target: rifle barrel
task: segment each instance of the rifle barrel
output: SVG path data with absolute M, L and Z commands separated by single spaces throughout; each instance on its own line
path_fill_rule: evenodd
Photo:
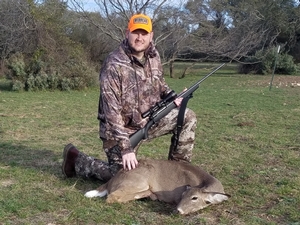
M 198 88 L 199 84 L 203 82 L 206 79 L 213 74 L 218 70 L 223 67 L 226 63 L 224 63 L 220 65 L 215 69 L 208 74 L 206 75 L 201 79 L 194 84 L 187 90 L 178 95 L 178 97 L 183 97 L 186 93 L 187 92 L 190 90 L 193 90 Z

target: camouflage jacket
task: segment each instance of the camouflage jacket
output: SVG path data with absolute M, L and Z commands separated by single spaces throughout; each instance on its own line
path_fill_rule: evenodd
M 100 80 L 100 94 L 98 116 L 100 123 L 100 137 L 109 140 L 113 140 L 117 141 L 123 153 L 132 151 L 130 144 L 129 136 L 137 130 L 145 126 L 148 120 L 147 118 L 143 119 L 141 114 L 161 100 L 171 90 L 166 83 L 163 77 L 163 72 L 159 54 L 152 43 L 145 53 L 145 62 L 143 63 L 130 54 L 130 49 L 125 39 L 116 50 L 110 53 L 102 66 L 99 78 Z

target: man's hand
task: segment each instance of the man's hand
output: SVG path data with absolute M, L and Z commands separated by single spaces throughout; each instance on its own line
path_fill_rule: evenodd
M 178 108 L 180 106 L 183 99 L 184 98 L 179 97 L 181 98 L 176 98 L 174 101 L 174 102 Z
M 180 106 L 183 99 L 182 97 L 178 97 L 180 98 L 176 98 L 174 101 L 174 102 L 178 108 Z M 180 93 L 182 93 L 188 89 L 186 88 Z
M 137 167 L 138 163 L 137 158 L 136 160 L 136 156 L 134 152 L 129 152 L 131 153 L 127 153 L 122 156 L 123 168 L 128 170 L 135 169 Z

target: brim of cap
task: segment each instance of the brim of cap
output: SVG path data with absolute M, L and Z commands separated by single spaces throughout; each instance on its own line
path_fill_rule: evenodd
M 142 24 L 137 24 L 139 25 L 132 25 L 130 29 L 130 32 L 134 32 L 133 31 L 138 29 L 142 29 L 148 32 L 149 34 L 151 31 L 151 29 L 149 28 L 150 27 Z

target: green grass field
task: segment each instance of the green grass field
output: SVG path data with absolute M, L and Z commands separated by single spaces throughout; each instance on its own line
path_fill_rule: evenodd
M 45 224 L 49 225 L 68 224 L 124 224 L 128 225 L 157 224 L 275 224 L 300 225 L 300 120 L 300 87 L 291 87 L 282 83 L 284 77 L 275 76 L 273 88 L 269 91 L 269 82 L 272 76 L 255 76 L 235 74 L 231 67 L 226 67 L 206 80 L 195 93 L 187 106 L 195 111 L 198 117 L 198 123 L 192 163 L 201 166 L 221 181 L 226 191 L 232 197 L 227 201 L 187 216 L 181 216 L 173 213 L 174 206 L 161 202 L 145 199 L 122 204 L 107 204 L 104 199 L 87 199 L 82 195 L 87 191 L 93 189 L 101 184 L 98 180 L 85 180 L 77 178 L 65 179 L 61 174 L 62 153 L 64 146 L 71 142 L 84 152 L 95 157 L 105 159 L 98 133 L 97 109 L 99 90 L 95 88 L 83 91 L 59 92 L 8 92 L 6 81 L 1 80 L 0 87 L 0 224 Z M 161 159 L 167 158 L 170 137 L 166 136 L 142 145 L 139 150 L 139 158 L 147 157 Z M 184 79 L 166 79 L 172 88 L 178 92 L 194 83 L 211 69 L 210 65 L 206 68 L 192 68 Z M 300 75 L 289 79 L 300 81 Z

